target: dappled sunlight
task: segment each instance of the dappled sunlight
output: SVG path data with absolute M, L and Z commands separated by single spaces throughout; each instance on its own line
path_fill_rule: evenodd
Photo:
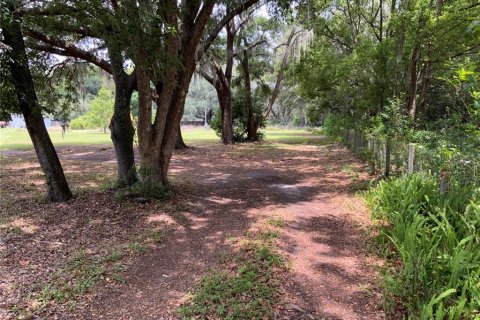
M 173 225 L 177 224 L 175 220 L 168 215 L 164 213 L 160 214 L 158 214 L 150 215 L 146 217 L 146 222 L 149 224 L 162 224 Z
M 11 228 L 17 228 L 22 232 L 28 234 L 33 234 L 40 228 L 37 224 L 33 219 L 29 218 L 25 218 L 21 217 L 22 218 L 16 218 L 12 220 L 9 224 Z
M 30 170 L 39 171 L 40 169 L 40 165 L 37 163 L 23 162 L 25 163 L 17 163 L 9 164 L 4 166 L 5 169 L 16 170 Z
M 224 204 L 222 205 L 231 204 L 232 202 L 236 202 L 238 203 L 241 201 L 237 200 L 234 200 L 229 198 L 221 197 L 217 197 L 213 196 L 215 197 L 209 197 L 205 199 L 208 201 L 210 201 L 219 204 Z
M 355 180 L 350 171 L 334 171 L 353 161 L 347 150 L 341 149 L 333 156 L 325 146 L 286 145 L 263 142 L 258 144 L 241 144 L 233 146 L 212 145 L 177 153 L 172 158 L 171 178 L 173 197 L 159 204 L 155 201 L 140 205 L 129 199 L 115 200 L 115 191 L 101 191 L 105 183 L 113 182 L 115 166 L 103 162 L 114 158 L 113 150 L 72 148 L 58 154 L 64 161 L 65 170 L 74 190 L 83 190 L 78 198 L 63 204 L 41 204 L 38 210 L 45 210 L 41 217 L 52 217 L 36 225 L 43 227 L 34 232 L 48 235 L 52 239 L 42 244 L 43 248 L 36 253 L 43 257 L 57 257 L 68 255 L 65 251 L 74 244 L 90 255 L 98 254 L 99 249 L 92 244 L 102 243 L 108 247 L 118 247 L 118 243 L 128 243 L 135 250 L 140 250 L 139 243 L 147 237 L 138 232 L 138 228 L 159 228 L 158 243 L 150 246 L 150 251 L 132 259 L 128 274 L 128 286 L 120 285 L 122 290 L 97 299 L 90 306 L 92 314 L 120 314 L 121 310 L 132 312 L 132 305 L 147 305 L 148 310 L 164 310 L 175 299 L 182 299 L 196 281 L 221 258 L 223 253 L 238 249 L 238 245 L 230 239 L 240 238 L 252 232 L 260 233 L 267 228 L 275 228 L 276 223 L 283 226 L 281 239 L 287 241 L 282 251 L 305 264 L 292 263 L 292 281 L 298 281 L 297 288 L 305 286 L 305 282 L 319 285 L 317 275 L 333 273 L 332 281 L 336 281 L 334 270 L 325 266 L 336 258 L 343 260 L 355 256 L 345 246 L 348 241 L 361 243 L 361 239 L 349 234 L 348 223 L 335 220 L 313 220 L 318 215 L 349 216 L 349 212 L 355 209 L 356 204 L 347 205 L 350 195 L 349 191 Z M 354 290 L 338 292 L 338 296 L 354 295 Z M 355 271 L 349 270 L 352 266 L 341 264 L 353 278 Z M 332 304 L 337 302 L 337 298 L 333 295 L 330 314 L 336 314 Z M 11 170 L 12 174 L 23 175 L 25 170 Z M 35 175 L 26 170 L 29 183 Z M 293 243 L 300 236 L 309 241 Z M 41 244 L 30 244 L 29 251 Z M 11 178 L 3 174 L 2 183 Z M 121 303 L 126 300 L 130 301 L 128 308 Z M 273 218 L 281 222 L 265 223 Z M 10 191 L 20 190 L 17 185 Z M 44 262 L 34 262 L 41 267 Z

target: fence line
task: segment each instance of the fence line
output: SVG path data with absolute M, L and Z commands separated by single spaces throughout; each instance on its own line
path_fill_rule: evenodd
M 344 144 L 348 147 L 356 154 L 365 159 L 368 163 L 372 174 L 380 174 L 389 175 L 390 173 L 395 174 L 421 172 L 426 172 L 445 175 L 444 171 L 449 169 L 448 175 L 453 175 L 456 180 L 461 183 L 470 183 L 476 185 L 480 185 L 479 166 L 480 161 L 471 155 L 456 154 L 451 157 L 448 169 L 445 168 L 441 157 L 421 145 L 393 139 L 388 142 L 386 139 L 367 135 L 359 131 L 353 130 L 345 130 L 341 136 Z

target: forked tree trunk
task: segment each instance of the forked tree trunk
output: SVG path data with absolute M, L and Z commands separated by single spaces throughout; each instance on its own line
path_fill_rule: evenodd
M 150 79 L 146 72 L 137 69 L 137 81 L 139 97 L 139 107 L 138 136 L 140 159 L 140 173 L 143 180 L 168 187 L 168 179 L 167 175 L 171 158 L 177 138 L 178 129 L 182 115 L 188 86 L 194 69 L 191 66 L 186 78 L 182 78 L 177 81 L 168 81 L 169 87 L 164 84 L 158 92 L 162 92 L 156 100 L 157 108 L 154 122 L 152 125 L 152 91 L 150 87 Z M 178 79 L 176 75 L 172 76 Z
M 293 27 L 288 37 L 285 50 L 280 67 L 278 71 L 277 77 L 274 88 L 269 99 L 266 110 L 258 115 L 255 115 L 252 94 L 252 90 L 249 66 L 249 50 L 243 50 L 243 59 L 241 63 L 243 71 L 244 81 L 248 111 L 247 132 L 247 141 L 256 141 L 259 139 L 258 134 L 258 130 L 262 122 L 267 119 L 269 115 L 273 110 L 273 106 L 280 92 L 281 85 L 284 78 L 284 74 L 290 55 L 290 51 L 294 42 L 294 37 L 298 32 Z M 247 41 L 244 37 L 244 44 L 248 49 Z
M 235 34 L 238 31 L 235 27 L 234 19 L 225 26 L 227 35 L 226 44 L 226 60 L 225 71 L 224 73 L 221 66 L 214 63 L 214 65 L 210 66 L 212 70 L 213 76 L 209 75 L 208 73 L 201 69 L 200 74 L 209 82 L 213 85 L 216 91 L 221 113 L 221 139 L 224 144 L 233 144 L 233 126 L 232 103 L 231 81 L 232 76 L 234 52 L 233 51 Z M 226 11 L 230 11 L 228 7 Z
M 131 97 L 136 83 L 135 74 L 127 75 L 123 68 L 123 61 L 120 52 L 110 49 L 109 52 L 112 68 L 113 77 L 115 85 L 115 95 L 114 112 L 109 126 L 117 160 L 117 182 L 119 186 L 132 185 L 137 181 L 136 175 L 133 144 L 135 131 L 131 120 L 130 111 L 130 107 Z
M 165 59 L 158 60 L 159 64 L 155 63 L 148 63 L 150 54 L 145 48 L 142 34 L 136 35 L 132 40 L 132 49 L 137 53 L 132 56 L 137 69 L 137 81 L 139 96 L 138 140 L 139 144 L 141 171 L 142 178 L 168 187 L 167 175 L 181 120 L 184 111 L 185 101 L 189 85 L 197 63 L 223 27 L 221 23 L 211 30 L 205 42 L 201 43 L 202 37 L 215 5 L 216 1 L 204 1 L 201 5 L 195 1 L 181 1 L 181 8 L 179 12 L 175 1 L 166 6 L 162 12 L 162 17 L 167 25 L 178 26 L 179 33 L 167 33 L 163 39 L 164 55 L 170 59 L 178 58 L 178 62 L 165 63 Z M 245 2 L 225 17 L 225 23 L 257 2 L 257 0 L 250 0 Z M 155 102 L 158 107 L 152 124 L 152 110 L 151 106 L 152 92 L 149 80 L 153 80 L 155 87 Z M 140 15 L 137 9 L 136 3 L 128 7 L 133 10 L 134 15 L 132 19 L 137 19 Z
M 41 108 L 38 102 L 33 81 L 28 64 L 28 59 L 26 54 L 24 40 L 19 22 L 11 17 L 3 17 L 0 23 L 4 38 L 3 42 L 11 48 L 6 52 L 9 56 L 8 64 L 11 72 L 20 109 L 24 117 L 27 129 L 37 155 L 38 160 L 47 180 L 48 198 L 51 201 L 67 201 L 72 195 L 65 177 L 62 167 L 43 120 Z M 7 3 L 7 9 L 13 14 L 14 9 L 12 0 Z

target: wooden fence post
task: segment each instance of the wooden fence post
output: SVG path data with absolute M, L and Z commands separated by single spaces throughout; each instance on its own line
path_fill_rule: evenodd
M 378 156 L 376 148 L 376 139 L 377 138 L 373 137 L 371 139 L 371 148 L 372 166 L 372 173 L 373 175 L 376 171 L 376 164 Z
M 408 172 L 409 174 L 413 174 L 414 170 L 414 162 L 415 146 L 413 143 L 409 143 L 408 146 Z
M 385 160 L 384 175 L 385 177 L 389 177 L 390 175 L 391 157 L 391 139 L 388 137 L 387 136 L 385 143 L 385 150 L 384 148 L 385 156 Z
M 447 172 L 443 170 L 440 173 L 440 193 L 441 195 L 445 194 L 448 190 L 448 185 Z

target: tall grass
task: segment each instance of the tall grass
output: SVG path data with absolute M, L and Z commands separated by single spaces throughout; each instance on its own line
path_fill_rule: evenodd
M 480 189 L 451 185 L 447 194 L 439 194 L 437 179 L 431 176 L 415 174 L 381 182 L 366 194 L 366 199 L 372 209 L 372 215 L 378 222 L 380 246 L 382 247 L 387 263 L 384 274 L 384 295 L 387 309 L 391 312 L 402 312 L 408 319 L 480 319 Z

